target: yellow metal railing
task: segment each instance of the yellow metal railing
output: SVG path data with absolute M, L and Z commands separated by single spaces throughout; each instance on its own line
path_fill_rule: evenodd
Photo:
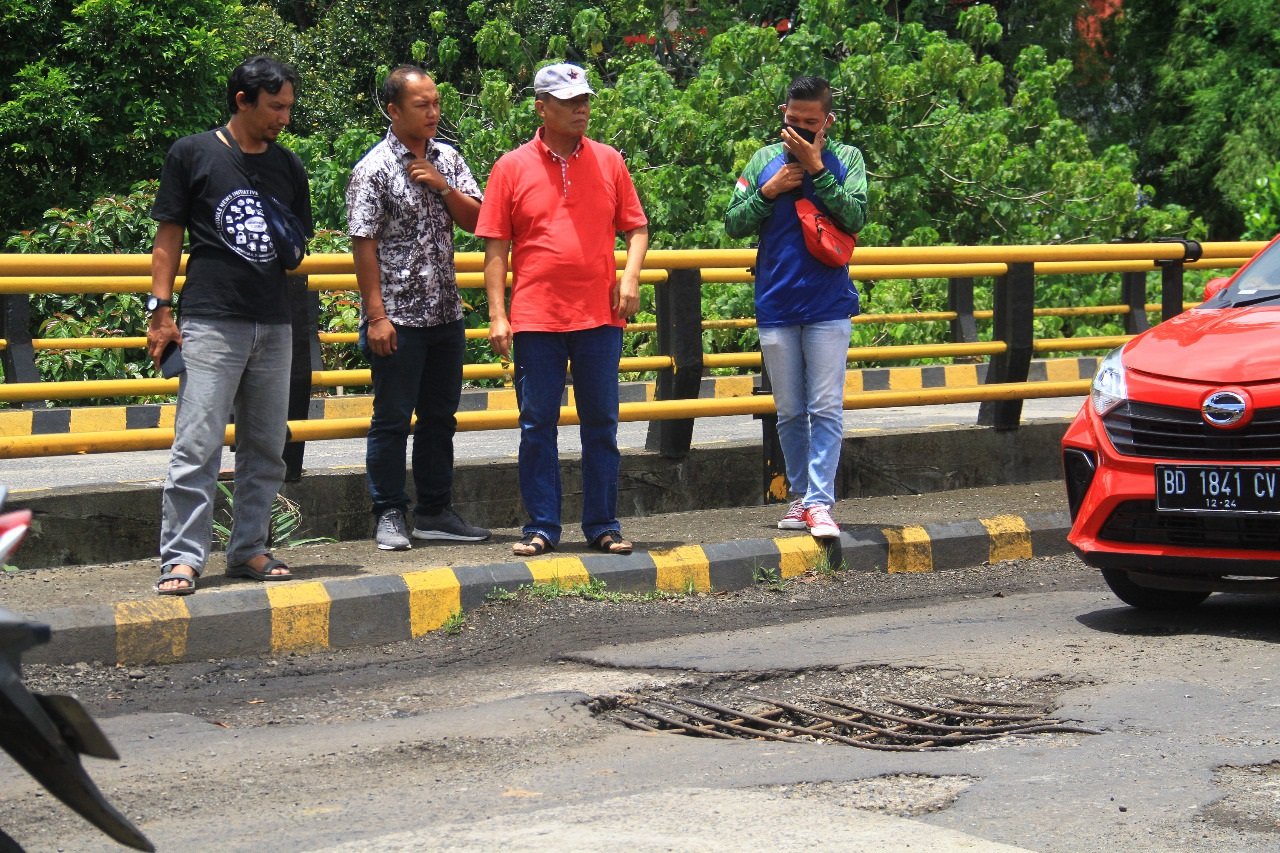
M 959 388 L 932 388 L 907 391 L 869 391 L 845 397 L 845 409 L 867 409 L 900 406 L 1071 397 L 1089 393 L 1089 380 L 1068 382 L 1007 383 Z M 172 428 L 148 428 L 123 431 L 0 437 L 0 458 L 20 458 L 92 453 L 164 449 L 172 445 Z M 772 395 L 757 395 L 749 397 L 712 399 L 705 398 L 620 404 L 620 421 L 654 421 L 750 414 L 765 414 L 775 411 Z M 289 422 L 293 438 L 300 441 L 354 438 L 367 434 L 369 418 L 347 418 Z M 457 413 L 458 431 L 516 429 L 519 415 L 515 409 Z M 561 407 L 560 425 L 578 424 L 576 408 Z M 234 427 L 227 427 L 224 442 L 234 443 Z
M 1159 262 L 1181 262 L 1186 247 L 1173 243 L 1048 246 L 868 247 L 859 248 L 849 274 L 860 281 L 1005 277 L 1012 264 L 1032 264 L 1036 275 L 1092 274 L 1155 271 Z M 141 293 L 149 290 L 150 257 L 145 255 L 0 255 L 0 295 L 50 293 Z M 1063 383 L 1015 383 L 892 392 L 864 392 L 846 399 L 846 408 L 1020 399 L 1087 394 L 1088 381 Z M 0 438 L 0 457 L 167 447 L 173 435 L 169 429 L 136 429 L 118 433 L 84 433 Z M 661 284 L 671 271 L 697 269 L 704 284 L 751 282 L 755 250 L 652 250 L 646 258 L 642 281 Z M 159 379 L 125 379 L 84 382 L 0 383 L 0 401 L 12 404 L 49 400 L 172 395 L 178 381 Z M 724 399 L 686 399 L 622 405 L 622 420 L 680 419 L 773 411 L 770 395 Z M 946 359 L 992 356 L 1008 352 L 1004 341 L 850 348 L 850 362 L 879 363 L 931 358 Z M 307 276 L 311 290 L 348 291 L 356 288 L 351 254 L 310 255 L 295 274 Z M 1201 260 L 1183 264 L 1188 269 L 1230 269 L 1240 266 L 1266 243 L 1203 243 Z M 357 436 L 368 430 L 368 418 L 292 422 L 295 439 L 304 440 Z M 98 338 L 44 338 L 30 341 L 35 350 L 145 347 L 143 336 Z M 1120 346 L 1128 336 L 1035 340 L 1036 353 L 1088 352 Z M 459 430 L 515 427 L 515 411 L 459 412 Z M 950 322 L 962 316 L 955 311 L 860 315 L 856 323 Z M 369 370 L 324 370 L 313 373 L 312 384 L 322 387 L 358 387 L 370 385 Z M 1128 305 L 1047 306 L 1034 309 L 1035 316 L 1123 315 L 1131 311 Z M 482 287 L 483 253 L 466 251 L 455 256 L 460 287 Z M 704 354 L 705 368 L 759 368 L 759 352 Z M 620 360 L 620 373 L 673 370 L 673 358 L 660 355 Z M 510 364 L 498 362 L 464 366 L 464 380 L 510 379 Z M 750 328 L 754 319 L 704 320 L 703 329 Z M 356 333 L 320 332 L 322 343 L 354 344 Z M 485 339 L 488 329 L 467 329 L 468 339 Z M 629 325 L 630 331 L 654 331 L 656 323 Z M 565 423 L 577 422 L 572 407 L 561 411 Z M 969 316 L 991 320 L 992 310 L 976 310 Z

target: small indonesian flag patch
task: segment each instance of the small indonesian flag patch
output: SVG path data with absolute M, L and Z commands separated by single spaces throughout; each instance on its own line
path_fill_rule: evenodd
M 749 191 L 750 187 L 745 177 L 746 176 L 740 176 L 735 187 L 737 191 L 745 193 Z

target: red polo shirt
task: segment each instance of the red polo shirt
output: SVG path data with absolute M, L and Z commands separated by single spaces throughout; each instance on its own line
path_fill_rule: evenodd
M 612 316 L 610 294 L 615 281 L 615 255 L 616 235 L 648 224 L 628 170 L 618 150 L 584 137 L 577 151 L 565 161 L 545 146 L 540 129 L 533 139 L 501 157 L 490 174 L 476 230 L 477 236 L 511 241 L 513 285 L 509 313 L 512 332 L 535 331 L 568 332 L 608 325 L 623 326 L 626 321 Z

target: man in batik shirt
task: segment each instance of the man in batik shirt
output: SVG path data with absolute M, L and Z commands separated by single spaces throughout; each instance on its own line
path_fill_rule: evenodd
M 435 139 L 440 118 L 440 97 L 434 81 L 417 66 L 401 66 L 391 71 L 382 87 L 383 103 L 392 122 L 387 134 L 354 168 L 346 193 L 349 229 L 362 303 L 360 345 L 371 364 L 374 391 L 373 412 L 366 448 L 367 479 L 376 525 L 375 539 L 380 550 L 405 550 L 411 547 L 404 461 L 411 420 L 416 410 L 412 460 L 416 502 L 412 537 L 429 540 L 479 541 L 488 538 L 490 531 L 468 524 L 452 507 L 453 443 L 465 351 L 464 321 L 454 262 L 453 225 L 473 233 L 483 194 L 458 150 Z

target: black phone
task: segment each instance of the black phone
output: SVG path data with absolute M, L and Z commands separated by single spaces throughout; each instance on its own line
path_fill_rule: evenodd
M 177 341 L 171 341 L 166 347 L 160 361 L 160 371 L 163 378 L 172 378 L 185 371 L 185 364 L 181 347 Z

